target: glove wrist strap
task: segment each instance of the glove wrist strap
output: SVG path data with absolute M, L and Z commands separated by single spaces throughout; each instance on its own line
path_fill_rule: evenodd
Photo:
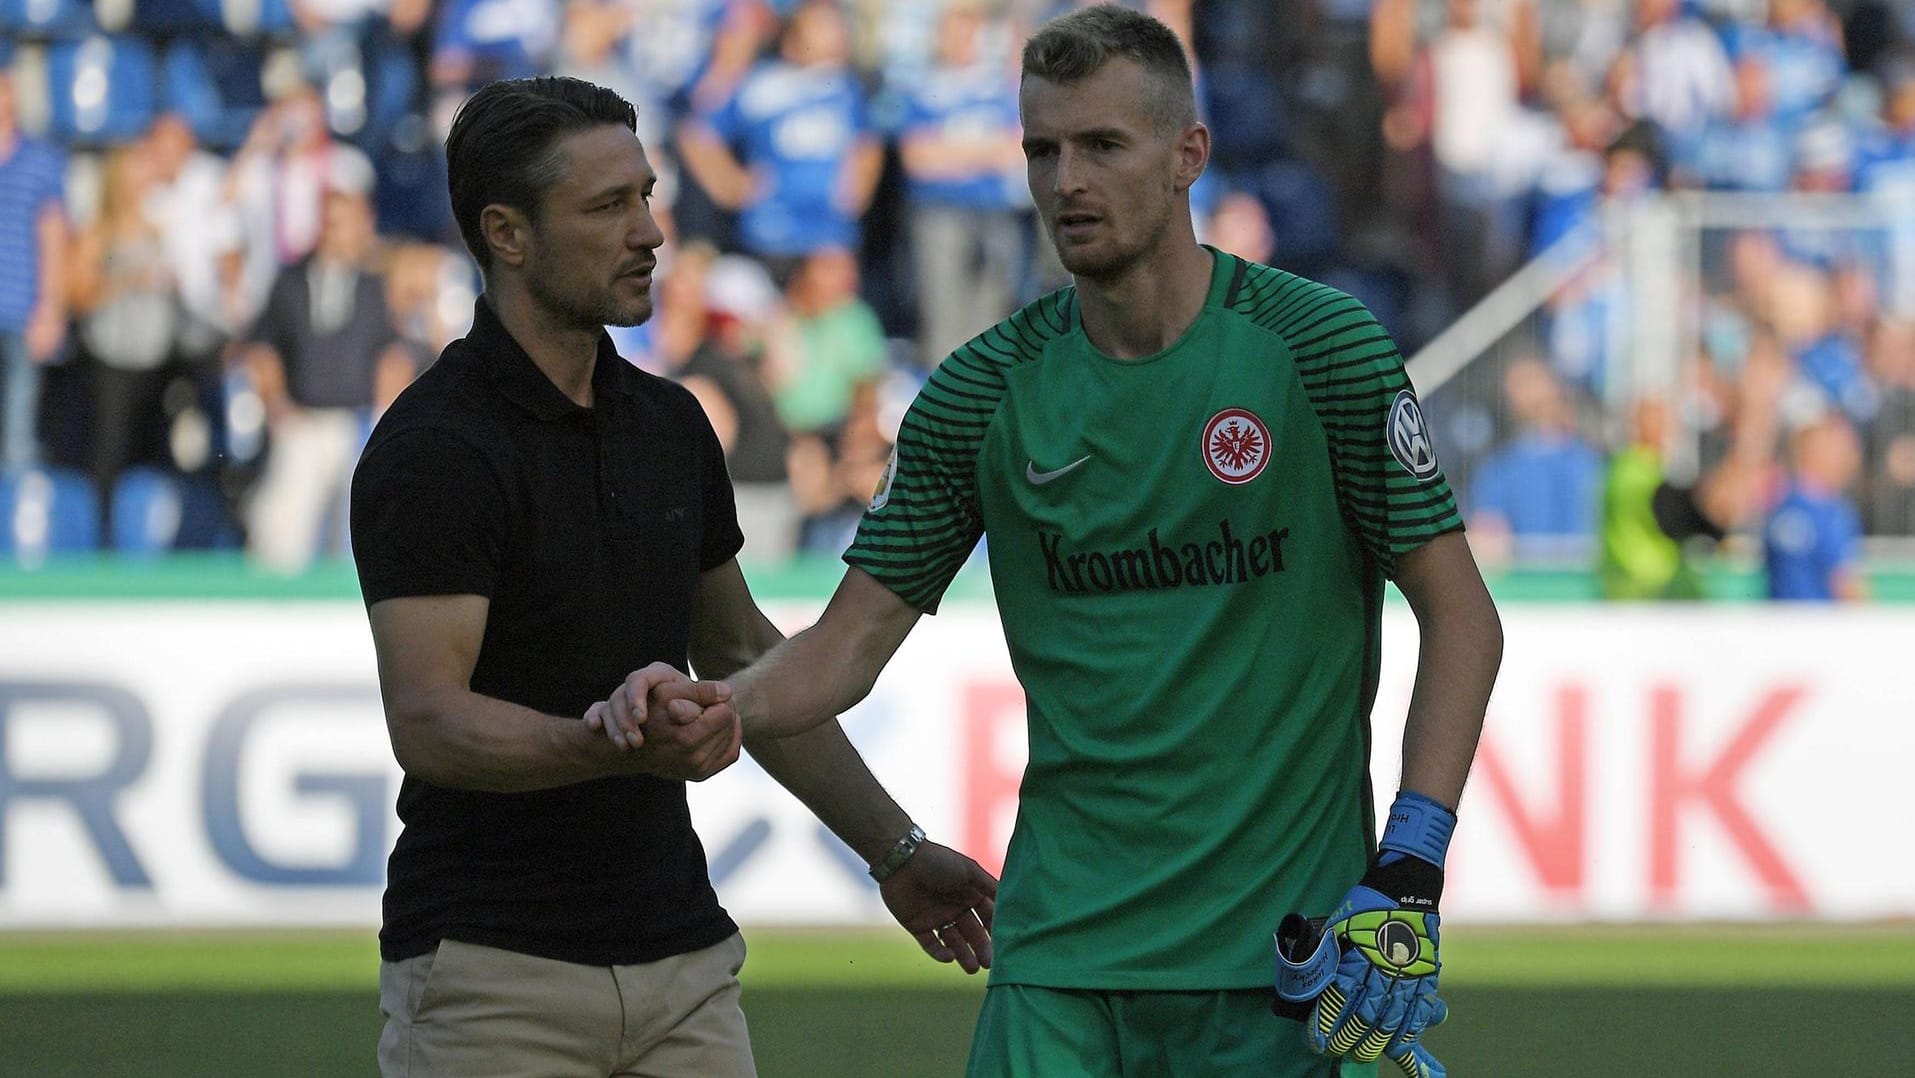
M 1277 996 L 1280 1003 L 1289 1005 L 1274 1008 L 1280 1016 L 1302 1018 L 1335 974 L 1340 952 L 1334 933 L 1326 932 L 1324 920 L 1291 913 L 1283 918 L 1275 935 Z
M 1390 851 L 1416 857 L 1441 869 L 1456 821 L 1455 814 L 1433 799 L 1413 791 L 1401 790 L 1390 808 L 1387 822 L 1379 847 L 1379 852 Z

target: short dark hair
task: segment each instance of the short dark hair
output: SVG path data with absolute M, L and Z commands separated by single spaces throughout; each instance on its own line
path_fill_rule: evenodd
M 449 194 L 454 217 L 465 243 L 482 270 L 489 270 L 491 256 L 479 223 L 484 207 L 495 203 L 516 207 L 536 221 L 539 204 L 547 190 L 562 178 L 563 163 L 556 144 L 566 135 L 614 123 L 636 131 L 635 107 L 616 92 L 576 78 L 545 76 L 497 81 L 484 86 L 458 109 L 446 141 Z
M 1092 75 L 1117 56 L 1138 62 L 1167 91 L 1151 102 L 1152 115 L 1160 131 L 1175 130 L 1197 121 L 1191 64 L 1178 37 L 1168 26 L 1153 17 L 1113 3 L 1101 3 L 1059 16 L 1040 27 L 1027 42 L 1022 54 L 1022 74 L 1064 85 Z

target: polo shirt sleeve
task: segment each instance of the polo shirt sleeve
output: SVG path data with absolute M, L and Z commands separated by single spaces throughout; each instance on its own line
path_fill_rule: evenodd
M 699 454 L 699 473 L 703 480 L 703 530 L 699 560 L 701 571 L 707 571 L 722 565 L 736 556 L 742 548 L 744 539 L 738 519 L 735 500 L 722 445 L 701 408 L 694 403 Z
M 499 577 L 506 531 L 506 509 L 503 488 L 488 461 L 472 446 L 443 429 L 415 428 L 374 443 L 353 473 L 350 508 L 351 540 L 363 597 L 368 606 L 395 597 L 469 594 L 492 597 Z

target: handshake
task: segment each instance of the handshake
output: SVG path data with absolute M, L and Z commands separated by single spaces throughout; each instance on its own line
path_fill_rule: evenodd
M 895 832 L 859 838 L 868 821 L 884 821 L 888 811 L 910 822 L 859 765 L 854 751 L 841 735 L 835 741 L 850 758 L 834 755 L 830 746 L 793 751 L 787 743 L 804 739 L 774 739 L 754 747 L 765 770 L 812 808 L 840 839 L 866 857 L 887 909 L 929 957 L 974 973 L 991 965 L 993 953 L 990 935 L 997 881 L 976 862 L 953 849 L 928 840 L 914 823 L 900 836 Z M 654 663 L 629 675 L 607 699 L 591 705 L 583 716 L 587 727 L 602 734 L 629 759 L 632 770 L 683 781 L 703 781 L 737 761 L 742 747 L 743 728 L 728 681 L 695 681 L 667 663 Z M 839 805 L 838 801 L 862 794 L 862 805 Z
M 668 779 L 701 782 L 737 761 L 744 737 L 740 718 L 731 701 L 732 687 L 724 681 L 695 681 L 671 665 L 657 661 L 633 673 L 603 701 L 592 704 L 583 717 L 589 729 L 602 732 L 618 750 L 631 756 L 636 769 Z

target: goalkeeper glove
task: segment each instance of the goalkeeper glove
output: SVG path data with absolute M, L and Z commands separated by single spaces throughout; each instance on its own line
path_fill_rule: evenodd
M 1314 1004 L 1336 974 L 1339 961 L 1335 935 L 1325 931 L 1326 919 L 1291 913 L 1285 916 L 1276 934 L 1277 974 L 1276 997 L 1271 1008 L 1276 1015 L 1306 1023 L 1314 1022 Z M 1401 1070 L 1405 1078 L 1445 1078 L 1446 1070 L 1414 1037 L 1407 1037 L 1383 1052 Z M 1441 1022 L 1444 1005 L 1437 1000 L 1438 1014 L 1427 1025 Z
M 1316 1052 L 1367 1063 L 1387 1056 L 1412 1078 L 1441 1078 L 1444 1069 L 1417 1042 L 1423 1030 L 1444 1020 L 1448 1009 L 1437 996 L 1439 920 L 1436 910 L 1443 882 L 1442 863 L 1456 818 L 1447 808 L 1420 794 L 1403 791 L 1393 803 L 1376 862 L 1342 901 L 1326 927 L 1325 940 L 1337 940 L 1337 958 L 1305 1024 L 1310 1044 Z M 1314 956 L 1303 961 L 1321 982 L 1326 959 Z M 1291 996 L 1307 985 L 1308 975 L 1287 989 Z M 1279 995 L 1286 995 L 1280 960 Z

